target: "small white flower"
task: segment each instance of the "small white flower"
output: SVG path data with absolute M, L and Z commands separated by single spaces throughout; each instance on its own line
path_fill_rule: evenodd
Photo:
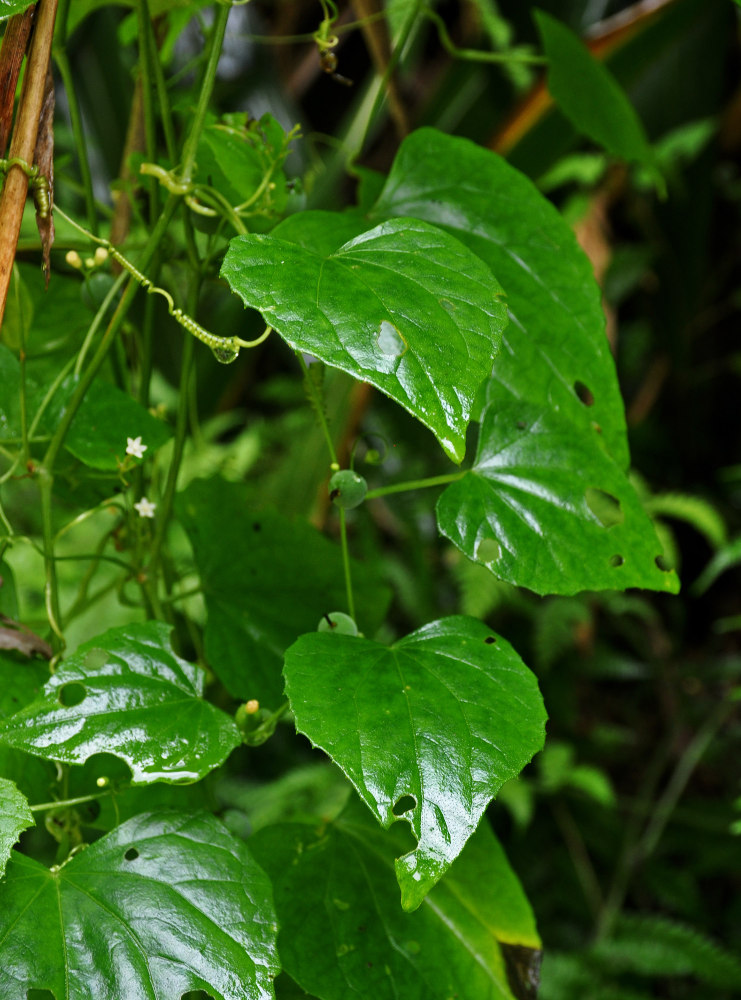
M 154 518 L 155 515 L 156 503 L 149 501 L 146 497 L 142 497 L 141 500 L 133 505 L 141 518 Z
M 135 438 L 127 437 L 127 441 L 126 454 L 131 455 L 139 459 L 143 458 L 144 454 L 148 446 L 143 445 L 141 435 Z

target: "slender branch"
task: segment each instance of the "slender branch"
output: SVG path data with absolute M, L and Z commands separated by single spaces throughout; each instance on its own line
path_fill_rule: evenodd
M 19 108 L 10 149 L 10 160 L 20 160 L 31 166 L 34 158 L 40 117 L 43 103 L 57 8 L 57 0 L 39 0 L 33 36 L 25 73 Z M 0 326 L 2 321 L 29 182 L 28 174 L 15 162 L 7 172 L 0 202 Z
M 451 483 L 460 479 L 467 473 L 464 471 L 457 472 L 416 480 L 393 484 L 368 491 L 365 498 L 367 500 L 373 499 L 394 493 L 405 492 L 424 488 L 428 488 Z

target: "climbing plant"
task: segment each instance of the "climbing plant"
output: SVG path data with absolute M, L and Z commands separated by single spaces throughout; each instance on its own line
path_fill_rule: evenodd
M 406 128 L 380 171 L 364 162 L 389 107 L 398 122 L 405 112 L 398 79 L 428 32 L 457 59 L 497 63 L 523 87 L 547 66 L 549 90 L 577 132 L 640 175 L 653 197 L 667 197 L 665 170 L 617 81 L 562 21 L 538 12 L 539 46 L 515 45 L 493 3 L 471 4 L 491 33 L 476 50 L 454 43 L 445 11 L 424 3 L 308 4 L 300 43 L 348 114 L 333 159 L 290 107 L 245 109 L 229 86 L 229 62 L 269 46 L 240 5 L 163 2 L 104 6 L 92 0 L 5 3 L 0 77 L 11 97 L 0 118 L 15 126 L 2 163 L 5 182 L 0 212 L 4 315 L 0 337 L 0 864 L 0 996 L 12 1000 L 53 996 L 56 1000 L 288 997 L 522 998 L 536 995 L 542 946 L 532 910 L 486 812 L 545 745 L 548 704 L 507 627 L 490 627 L 498 586 L 525 599 L 638 589 L 674 596 L 680 582 L 643 490 L 631 475 L 625 417 L 599 287 L 566 218 L 527 175 L 484 144 L 433 126 Z M 106 178 L 112 151 L 94 146 L 76 53 L 90 54 L 86 37 L 122 46 L 114 61 L 131 90 L 119 176 Z M 351 30 L 379 43 L 376 69 L 357 81 L 340 45 Z M 58 79 L 57 174 L 41 156 L 54 131 L 35 108 L 46 98 L 49 54 Z M 481 607 L 455 599 L 450 568 L 480 574 Z M 695 946 L 722 985 L 740 980 L 739 966 L 722 952 L 715 963 Z

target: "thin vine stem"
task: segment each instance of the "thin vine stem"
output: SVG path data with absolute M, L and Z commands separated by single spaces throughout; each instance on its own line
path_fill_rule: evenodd
M 99 792 L 81 796 L 31 805 L 30 812 L 36 812 L 47 811 L 52 809 L 65 808 L 97 800 L 113 794 L 112 789 L 104 789 Z
M 365 499 L 368 500 L 377 498 L 391 494 L 444 485 L 454 482 L 462 478 L 466 474 L 464 470 L 453 473 L 393 484 L 371 490 L 367 493 Z

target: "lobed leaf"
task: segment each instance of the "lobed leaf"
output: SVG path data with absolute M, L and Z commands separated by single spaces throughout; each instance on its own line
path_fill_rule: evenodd
M 156 781 L 181 782 L 196 781 L 223 762 L 234 747 L 242 743 L 234 719 L 201 698 L 205 679 L 204 670 L 177 657 L 169 642 L 170 627 L 162 623 L 150 622 L 115 628 L 80 646 L 47 682 L 41 696 L 0 725 L 0 743 L 48 759 L 82 765 L 92 754 L 109 753 L 122 758 L 131 768 L 133 784 L 146 784 Z
M 543 744 L 546 715 L 536 680 L 509 644 L 475 619 L 457 616 L 431 623 L 388 648 L 362 638 L 323 633 L 304 634 L 285 654 L 286 689 L 299 731 L 328 753 L 349 777 L 363 800 L 385 829 L 402 816 L 409 824 L 419 843 L 395 863 L 404 909 L 415 909 L 459 854 L 477 826 L 483 812 L 502 784 L 521 770 Z
M 465 452 L 465 433 L 477 389 L 489 373 L 507 319 L 500 286 L 487 267 L 456 239 L 423 221 L 407 218 L 391 220 L 359 235 L 332 251 L 311 249 L 268 235 L 245 235 L 232 239 L 220 273 L 247 305 L 259 310 L 266 321 L 292 346 L 377 387 L 431 429 L 450 458 L 459 463 Z
M 203 989 L 216 1000 L 267 1000 L 273 996 L 272 981 L 279 968 L 276 947 L 276 926 L 270 883 L 244 843 L 231 836 L 217 820 L 208 814 L 189 815 L 165 810 L 131 819 L 52 871 L 30 858 L 15 853 L 0 888 L 0 994 L 4 1000 L 26 1000 L 28 989 L 52 990 L 58 1000 L 103 1000 L 173 1000 L 187 991 Z
M 633 487 L 612 459 L 557 412 L 542 412 L 539 406 L 508 402 L 499 407 L 489 406 L 483 415 L 477 454 L 473 468 L 443 492 L 436 509 L 439 530 L 471 559 L 487 566 L 499 578 L 542 594 L 573 594 L 582 590 L 644 588 L 673 592 L 680 588 L 675 571 L 662 568 L 662 547 Z

